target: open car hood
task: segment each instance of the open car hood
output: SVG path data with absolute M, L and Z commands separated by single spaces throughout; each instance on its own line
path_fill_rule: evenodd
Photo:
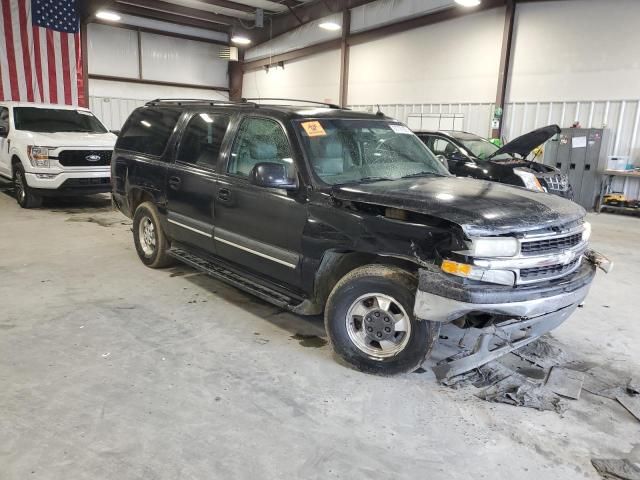
M 524 158 L 535 148 L 544 143 L 555 135 L 560 133 L 561 129 L 558 125 L 550 125 L 548 126 L 542 127 L 520 136 L 509 142 L 495 152 L 490 156 L 486 158 L 487 160 L 501 154 L 517 154 Z

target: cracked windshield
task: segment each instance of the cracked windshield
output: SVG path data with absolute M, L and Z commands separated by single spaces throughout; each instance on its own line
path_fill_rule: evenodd
M 303 146 L 315 173 L 324 182 L 331 185 L 380 181 L 422 176 L 448 176 L 449 172 L 412 132 L 405 125 L 384 120 L 329 119 L 307 120 L 298 122 Z

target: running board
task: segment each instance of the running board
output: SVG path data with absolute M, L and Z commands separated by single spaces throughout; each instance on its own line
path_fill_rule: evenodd
M 265 286 L 240 275 L 223 266 L 191 253 L 181 248 L 173 247 L 167 252 L 170 256 L 212 277 L 234 286 L 264 300 L 277 306 L 291 310 L 301 303 L 301 299 L 297 299 Z

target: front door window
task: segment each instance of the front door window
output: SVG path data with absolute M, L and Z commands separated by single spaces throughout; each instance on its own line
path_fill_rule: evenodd
M 248 177 L 251 171 L 256 164 L 265 162 L 282 164 L 288 166 L 288 172 L 292 178 L 293 161 L 291 147 L 284 131 L 280 124 L 272 119 L 250 117 L 243 120 L 233 146 L 227 170 L 229 174 L 244 177 Z

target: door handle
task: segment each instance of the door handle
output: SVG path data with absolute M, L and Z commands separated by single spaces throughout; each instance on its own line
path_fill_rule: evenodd
M 176 176 L 171 176 L 168 181 L 169 185 L 172 189 L 177 190 L 180 188 L 181 182 L 181 178 Z
M 229 201 L 231 197 L 231 192 L 228 188 L 223 188 L 218 191 L 218 199 L 222 201 Z

